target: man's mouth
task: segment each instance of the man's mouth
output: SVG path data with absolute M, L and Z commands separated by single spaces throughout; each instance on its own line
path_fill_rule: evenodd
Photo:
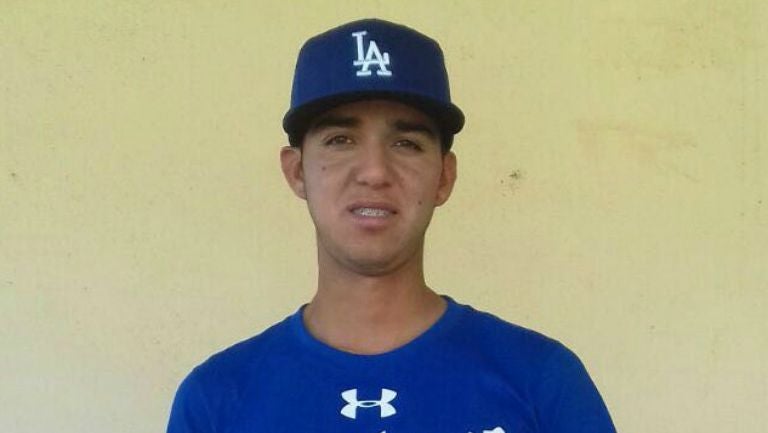
M 352 209 L 352 212 L 357 215 L 365 217 L 380 217 L 378 218 L 390 216 L 393 212 L 389 210 L 380 208 L 368 207 L 360 207 Z

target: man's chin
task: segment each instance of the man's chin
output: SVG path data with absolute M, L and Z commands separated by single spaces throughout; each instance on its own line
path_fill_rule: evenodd
M 347 262 L 347 268 L 362 276 L 375 277 L 382 277 L 394 273 L 403 266 L 402 261 L 393 260 L 392 258 L 372 257 L 368 257 L 364 258 L 358 258 L 352 259 Z
M 369 277 L 380 277 L 396 273 L 414 265 L 418 266 L 421 259 L 420 249 L 418 245 L 413 245 L 405 248 L 402 244 L 389 245 L 368 243 L 359 243 L 355 245 L 351 245 L 347 248 L 320 248 L 321 262 L 329 260 L 348 272 Z
M 387 254 L 380 252 L 377 254 L 365 254 L 349 255 L 341 261 L 342 266 L 354 273 L 362 276 L 371 277 L 382 277 L 395 274 L 408 268 L 416 264 L 413 262 L 420 257 L 415 254 Z

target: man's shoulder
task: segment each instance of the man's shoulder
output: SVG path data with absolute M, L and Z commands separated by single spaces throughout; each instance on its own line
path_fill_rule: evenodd
M 210 356 L 193 370 L 193 374 L 201 378 L 212 378 L 219 381 L 224 377 L 236 377 L 240 374 L 245 374 L 257 366 L 265 356 L 276 352 L 289 350 L 290 340 L 290 324 L 291 316 L 276 323 L 259 333 L 217 352 Z
M 511 340 L 521 343 L 538 346 L 548 346 L 559 345 L 558 341 L 540 332 L 500 317 L 493 313 L 479 309 L 469 305 L 458 304 L 460 308 L 464 310 L 462 328 L 468 332 L 478 332 L 483 334 L 483 337 L 493 340 Z
M 485 358 L 498 359 L 506 363 L 510 362 L 527 364 L 531 366 L 540 365 L 552 357 L 557 355 L 570 354 L 570 350 L 557 340 L 543 333 L 515 323 L 505 320 L 490 312 L 479 310 L 467 305 L 459 305 L 464 310 L 463 319 L 457 327 L 453 338 L 457 343 L 470 345 L 472 351 Z

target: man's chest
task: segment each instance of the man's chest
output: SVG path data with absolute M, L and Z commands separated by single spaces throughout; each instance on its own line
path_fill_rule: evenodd
M 431 371 L 416 372 L 403 376 L 391 374 L 377 378 L 370 375 L 334 374 L 295 370 L 289 373 L 275 373 L 267 380 L 262 380 L 258 391 L 245 393 L 237 405 L 236 415 L 227 433 L 255 432 L 262 433 L 302 432 L 331 433 L 511 433 L 536 432 L 533 410 L 516 389 L 488 374 L 437 374 Z

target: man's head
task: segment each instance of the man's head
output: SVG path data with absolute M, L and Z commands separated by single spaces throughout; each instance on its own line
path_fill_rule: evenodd
M 315 226 L 321 270 L 336 267 L 367 275 L 384 275 L 411 265 L 421 267 L 424 237 L 435 207 L 442 205 L 450 196 L 456 177 L 456 159 L 450 148 L 453 136 L 463 125 L 463 114 L 450 100 L 447 78 L 440 49 L 436 42 L 406 27 L 377 20 L 364 20 L 342 26 L 309 40 L 300 53 L 294 81 L 291 108 L 282 123 L 291 140 L 291 145 L 282 149 L 281 162 L 286 179 L 295 194 L 306 201 Z
M 451 102 L 449 84 L 442 51 L 436 41 L 408 27 L 376 19 L 366 19 L 345 24 L 309 39 L 303 46 L 299 54 L 294 76 L 290 108 L 283 120 L 283 128 L 287 133 L 292 146 L 301 146 L 304 136 L 312 122 L 319 115 L 341 104 L 369 99 L 388 99 L 398 101 L 418 109 L 433 118 L 439 130 L 443 151 L 447 152 L 451 147 L 454 135 L 462 129 L 464 122 L 463 112 Z

